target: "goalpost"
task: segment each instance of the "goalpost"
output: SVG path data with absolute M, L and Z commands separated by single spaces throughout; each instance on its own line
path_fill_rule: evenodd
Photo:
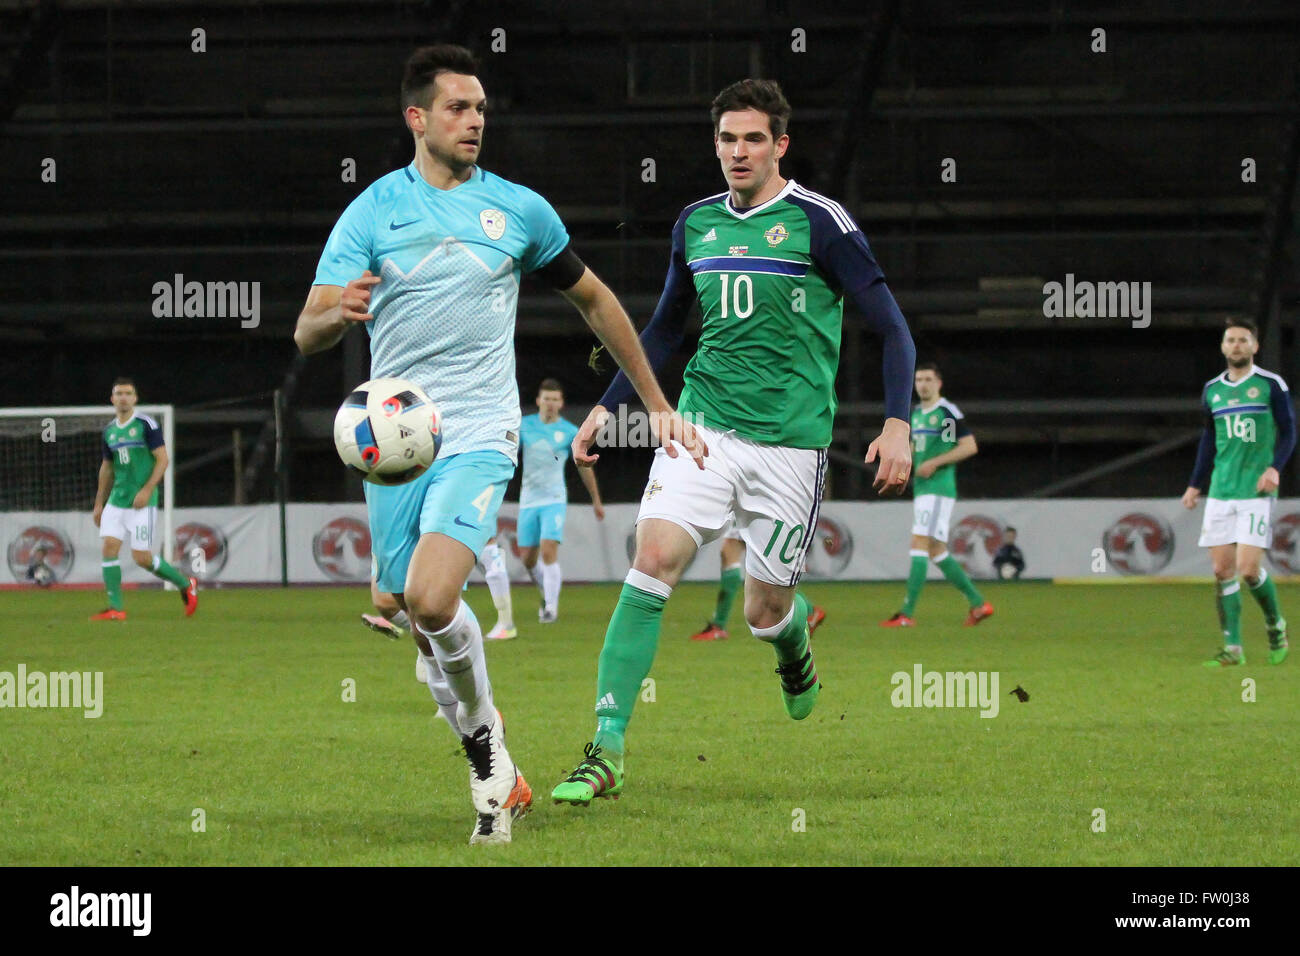
M 0 408 L 0 512 L 84 512 L 88 521 L 94 504 L 103 445 L 103 431 L 116 413 L 111 405 Z M 147 414 L 159 421 L 170 460 L 161 485 L 162 542 L 154 541 L 166 560 L 171 561 L 174 544 L 173 506 L 176 451 L 174 440 L 175 413 L 172 405 L 137 404 L 135 412 Z

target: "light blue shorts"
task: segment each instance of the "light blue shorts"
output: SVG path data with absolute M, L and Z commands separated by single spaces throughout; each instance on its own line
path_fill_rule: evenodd
M 437 459 L 427 472 L 407 485 L 383 486 L 366 483 L 364 487 L 368 513 L 376 580 L 381 593 L 404 594 L 408 567 L 421 534 L 440 533 L 463 543 L 477 558 L 497 528 L 497 514 L 507 486 L 515 471 L 515 464 L 501 452 L 484 450 L 463 453 Z
M 544 539 L 562 542 L 567 504 L 562 502 L 519 509 L 517 519 L 516 544 L 521 547 L 536 547 Z

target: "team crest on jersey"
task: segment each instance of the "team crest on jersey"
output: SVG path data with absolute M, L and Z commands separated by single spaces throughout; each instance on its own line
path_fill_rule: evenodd
M 1252 399 L 1256 398 L 1260 395 L 1260 390 L 1256 387 L 1252 387 L 1247 390 L 1247 396 Z
M 789 235 L 783 223 L 777 223 L 763 234 L 770 246 L 775 247 L 785 240 Z
M 558 444 L 562 443 L 565 437 L 563 431 L 556 431 L 553 433 L 554 437 L 554 441 Z
M 133 426 L 128 432 L 129 437 L 135 438 L 137 434 L 137 429 Z
M 482 229 L 489 239 L 495 241 L 501 239 L 506 229 L 506 216 L 502 211 L 495 209 L 487 209 L 480 212 L 480 221 Z
M 748 253 L 748 245 L 733 245 L 729 247 L 729 254 L 732 256 L 742 256 Z

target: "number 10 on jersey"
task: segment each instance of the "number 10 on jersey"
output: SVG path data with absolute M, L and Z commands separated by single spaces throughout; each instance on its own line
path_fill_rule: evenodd
M 754 307 L 752 280 L 748 274 L 738 274 L 733 277 L 727 273 L 721 273 L 721 293 L 720 302 L 722 319 L 729 317 L 729 285 L 731 310 L 737 318 L 747 318 L 753 313 Z

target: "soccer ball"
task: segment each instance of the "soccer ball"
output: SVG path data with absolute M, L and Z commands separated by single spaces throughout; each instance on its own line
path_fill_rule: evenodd
M 1012 579 L 1015 577 L 1017 569 L 1014 565 L 1008 562 L 1004 562 L 999 569 L 999 574 L 1002 579 L 1007 580 Z
M 441 419 L 437 407 L 420 387 L 406 380 L 395 378 L 382 378 L 361 383 L 342 403 L 334 421 L 334 438 L 337 452 L 345 465 L 369 482 L 381 485 L 397 485 L 411 481 L 423 474 L 432 464 L 441 446 Z
M 52 569 L 46 565 L 42 564 L 36 568 L 33 575 L 34 583 L 43 588 L 51 586 L 55 580 L 55 575 Z

